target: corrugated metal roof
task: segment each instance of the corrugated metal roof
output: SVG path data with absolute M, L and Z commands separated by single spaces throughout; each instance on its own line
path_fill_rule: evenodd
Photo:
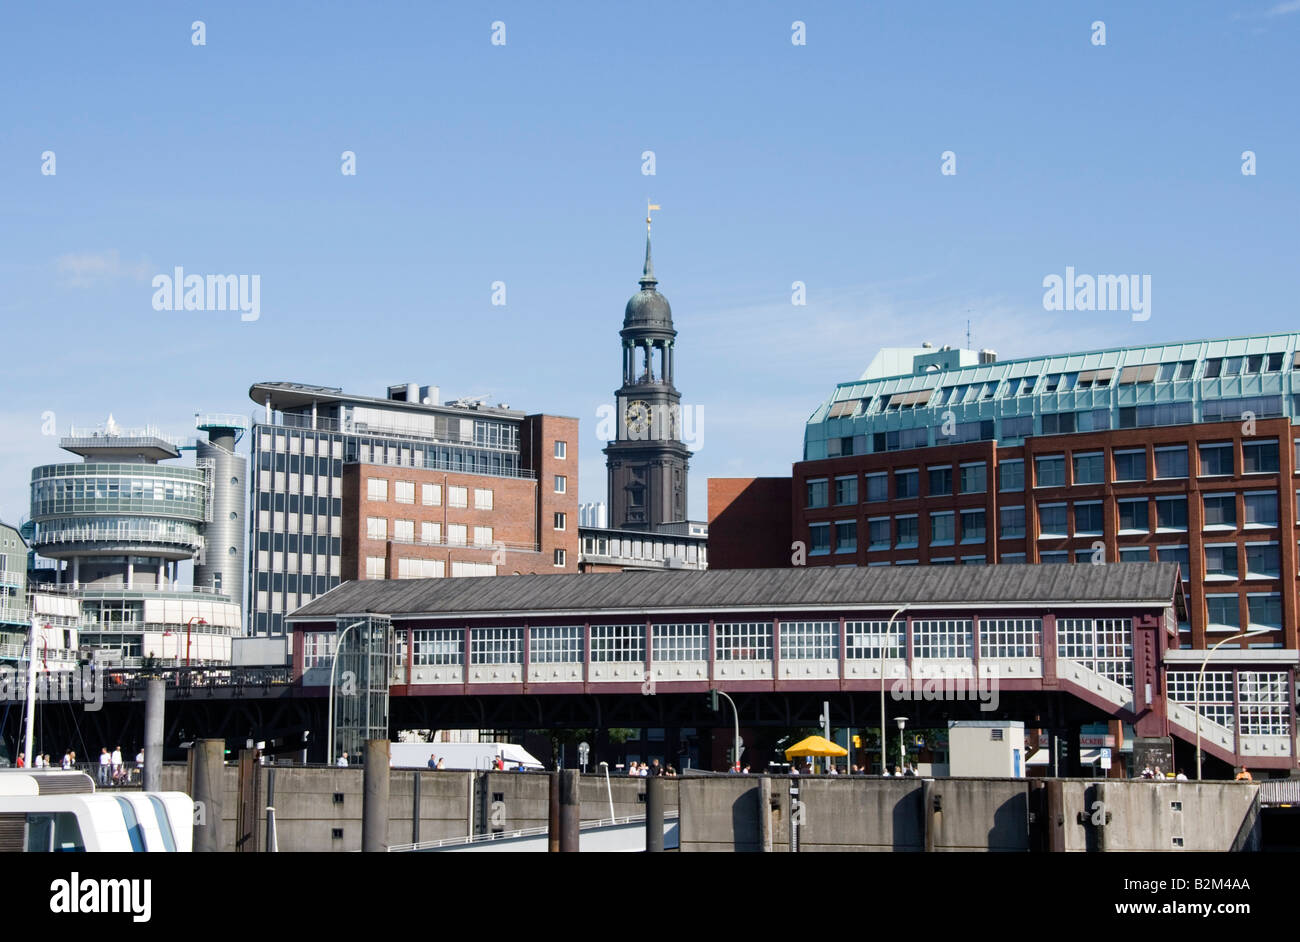
M 293 621 L 371 612 L 390 615 L 578 612 L 745 608 L 787 608 L 807 606 L 859 606 L 976 604 L 1130 602 L 1167 605 L 1177 597 L 1181 610 L 1181 585 L 1175 563 L 1110 563 L 1106 564 L 863 567 L 859 568 L 804 567 L 777 569 L 561 575 L 530 575 L 442 579 L 353 581 L 343 584 L 289 615 Z

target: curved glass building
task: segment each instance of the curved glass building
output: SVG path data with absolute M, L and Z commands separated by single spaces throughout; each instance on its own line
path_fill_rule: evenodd
M 105 427 L 90 432 L 72 431 L 59 445 L 84 460 L 33 468 L 31 484 L 32 550 L 55 563 L 54 584 L 40 587 L 78 601 L 81 646 L 97 651 L 98 656 L 130 664 L 148 655 L 169 663 L 221 663 L 230 661 L 230 638 L 242 628 L 237 592 L 242 563 L 242 538 L 221 540 L 219 557 L 238 556 L 237 563 L 206 567 L 208 533 L 216 506 L 233 519 L 236 534 L 241 534 L 243 459 L 233 455 L 233 446 L 204 444 L 208 451 L 191 467 L 160 462 L 181 457 L 182 443 L 154 429 L 122 430 L 110 419 Z M 177 575 L 180 562 L 195 561 L 195 587 L 181 586 Z M 233 570 L 236 583 L 228 589 L 222 573 Z

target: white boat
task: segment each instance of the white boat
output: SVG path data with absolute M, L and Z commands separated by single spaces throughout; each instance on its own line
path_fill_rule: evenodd
M 96 792 L 92 777 L 75 771 L 11 769 L 0 771 L 0 852 L 192 852 L 194 801 L 184 793 L 128 791 Z

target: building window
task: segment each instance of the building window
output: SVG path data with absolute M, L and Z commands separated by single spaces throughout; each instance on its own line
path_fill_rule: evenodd
M 414 542 L 414 521 L 398 519 L 394 521 L 394 539 L 398 541 L 407 542 Z
M 1277 439 L 1270 440 L 1243 442 L 1243 474 L 1262 473 L 1277 473 L 1279 469 L 1279 451 Z
M 1188 581 L 1190 577 L 1190 565 L 1189 546 L 1157 546 L 1157 559 L 1161 562 L 1170 562 L 1177 563 L 1180 568 L 1180 574 L 1183 581 Z
M 913 657 L 919 659 L 969 659 L 972 645 L 971 636 L 972 622 L 968 619 L 941 619 L 939 620 L 914 620 L 912 624 L 912 639 Z
M 1230 671 L 1206 670 L 1203 675 L 1198 671 L 1171 671 L 1167 672 L 1168 699 L 1195 711 L 1199 701 L 1199 711 L 1206 720 L 1230 729 L 1234 726 L 1232 675 Z
M 888 501 L 888 474 L 885 472 L 866 474 L 866 502 Z
M 1229 476 L 1234 473 L 1233 456 L 1233 446 L 1230 442 L 1216 444 L 1201 444 L 1198 448 L 1200 460 L 1200 476 Z
M 627 663 L 644 662 L 645 625 L 591 625 L 591 659 L 593 663 Z
M 412 558 L 399 558 L 399 564 L 398 579 L 419 579 L 440 578 L 444 577 L 444 564 L 442 560 Z
M 1022 552 L 1019 553 L 1007 553 L 1001 554 L 999 561 L 1002 564 L 1026 564 L 1026 554 Z
M 1023 538 L 1025 534 L 1025 509 L 1022 505 L 1018 507 L 1003 507 L 999 509 L 1000 521 L 1000 536 L 1005 539 Z
M 1276 579 L 1280 577 L 1281 566 L 1279 545 L 1275 543 L 1246 543 L 1245 548 L 1247 571 L 1246 578 L 1256 579 L 1261 578 Z
M 1288 696 L 1288 675 L 1284 672 L 1251 672 L 1243 671 L 1238 674 L 1238 699 L 1241 713 L 1240 734 L 1244 736 L 1258 735 L 1285 736 L 1289 734 L 1290 700 Z M 1252 615 L 1252 625 L 1256 621 Z
M 582 626 L 556 626 L 554 627 L 535 627 L 531 629 L 529 660 L 533 664 L 552 663 L 581 663 L 583 659 L 583 646 L 584 630 Z
M 951 510 L 944 512 L 935 512 L 930 514 L 930 545 L 951 545 L 954 541 L 954 514 Z
M 1146 450 L 1136 451 L 1118 451 L 1114 453 L 1115 471 L 1114 480 L 1118 482 L 1129 482 L 1146 481 Z
M 856 621 L 846 621 L 845 654 L 847 659 L 879 661 L 882 655 L 887 658 L 900 659 L 904 658 L 905 628 L 904 621 L 896 619 L 891 629 L 888 620 Z
M 426 506 L 441 506 L 441 485 L 431 484 L 422 484 L 422 504 Z
M 367 517 L 367 538 L 371 540 L 387 540 L 387 518 L 379 517 Z
M 489 526 L 473 526 L 474 544 L 477 546 L 491 546 L 493 543 L 493 528 Z
M 816 523 L 810 525 L 810 534 L 809 555 L 825 555 L 830 553 L 830 523 Z
M 919 471 L 915 469 L 895 471 L 895 499 L 910 499 L 919 497 Z
M 879 517 L 868 519 L 869 543 L 868 550 L 887 550 L 890 545 L 890 517 Z
M 856 552 L 857 546 L 857 538 L 856 521 L 837 521 L 835 525 L 836 535 L 836 553 L 847 553 Z
M 857 504 L 857 476 L 842 476 L 835 479 L 835 501 L 836 505 Z
M 998 466 L 999 476 L 999 490 L 1003 492 L 1010 491 L 1023 491 L 1025 486 L 1024 471 L 1024 461 L 1020 459 L 1001 462 Z
M 303 666 L 305 671 L 318 666 L 329 666 L 332 662 L 332 657 L 335 646 L 335 632 L 308 632 L 303 634 Z
M 462 509 L 468 507 L 468 488 L 461 486 L 448 486 L 448 507 Z
M 452 564 L 452 578 L 467 577 L 488 577 L 496 575 L 496 565 L 489 563 L 454 560 Z
M 1104 483 L 1104 454 L 1099 452 L 1086 454 L 1074 454 L 1073 459 L 1073 480 L 1075 485 Z M 1044 484 L 1041 478 L 1041 469 L 1040 472 L 1040 486 Z
M 1204 529 L 1214 528 L 1236 529 L 1236 499 L 1235 494 L 1229 494 L 1207 494 L 1203 496 L 1204 512 Z
M 1277 528 L 1279 519 L 1277 493 L 1270 491 L 1268 492 L 1249 492 L 1244 495 L 1245 524 L 1247 528 Z
M 961 510 L 961 542 L 964 544 L 984 542 L 986 537 L 986 521 L 985 510 Z
M 414 666 L 462 666 L 464 661 L 463 638 L 463 629 L 417 629 L 412 632 L 412 661 Z
M 1207 580 L 1216 578 L 1221 580 L 1234 581 L 1238 578 L 1237 545 L 1231 542 L 1230 544 L 1209 544 L 1204 547 Z
M 655 662 L 700 662 L 707 661 L 708 640 L 708 623 L 690 623 L 688 624 L 673 624 L 653 625 L 653 654 Z
M 1102 503 L 1098 502 L 1075 503 L 1074 507 L 1075 525 L 1075 536 L 1088 536 L 1101 535 L 1104 530 L 1104 515 Z
M 772 655 L 772 622 L 715 623 L 715 656 L 717 660 L 771 661 Z
M 1119 530 L 1121 534 L 1132 533 L 1149 533 L 1149 501 L 1145 498 L 1131 500 L 1118 500 Z
M 1080 618 L 1076 619 L 1057 619 L 1058 657 L 1075 661 L 1125 688 L 1131 689 L 1133 685 L 1131 620 L 1122 618 Z
M 1040 554 L 1040 564 L 1065 564 L 1069 562 L 1069 553 L 1066 551 L 1051 551 L 1049 552 L 1044 552 Z
M 980 635 L 979 650 L 981 658 L 1040 658 L 1041 619 L 996 618 L 981 618 L 980 623 Z
M 441 543 L 441 524 L 434 522 L 421 522 L 421 542 L 435 544 Z
M 897 537 L 896 548 L 916 547 L 918 545 L 919 533 L 918 519 L 916 515 L 908 515 L 896 517 L 897 531 Z
M 493 491 L 490 489 L 482 489 L 476 488 L 474 491 L 475 509 L 489 511 L 493 510 Z
M 780 622 L 780 649 L 782 659 L 799 660 L 829 660 L 838 658 L 838 621 L 821 621 L 817 622 Z
M 1137 548 L 1121 548 L 1119 551 L 1119 562 L 1145 562 L 1150 561 L 1150 555 L 1148 547 L 1139 547 Z
M 960 467 L 960 490 L 962 494 L 985 493 L 987 489 L 986 470 L 985 462 L 965 464 Z
M 1184 478 L 1188 477 L 1188 450 L 1186 446 L 1155 448 L 1155 475 L 1157 479 Z
M 447 541 L 449 545 L 458 546 L 463 546 L 467 544 L 467 526 L 462 524 L 449 524 L 447 528 Z
M 379 478 L 367 478 L 367 500 L 376 502 L 387 501 L 388 489 L 388 480 Z
M 566 529 L 566 514 L 561 512 L 556 512 L 554 515 L 554 530 L 562 531 Z
M 947 496 L 952 494 L 952 468 L 948 466 L 928 468 L 928 495 L 932 497 L 937 496 Z
M 554 477 L 554 492 L 556 493 L 563 494 L 567 492 L 567 477 L 559 474 Z
M 1157 515 L 1157 532 L 1168 531 L 1186 531 L 1188 518 L 1187 497 L 1157 497 L 1156 501 Z
M 806 482 L 807 500 L 806 508 L 822 508 L 828 506 L 828 496 L 829 488 L 827 479 L 814 479 Z
M 1240 630 L 1240 617 L 1238 599 L 1236 594 L 1206 595 L 1208 627 L 1213 628 L 1230 628 L 1234 630 Z
M 554 443 L 554 458 L 559 459 L 566 459 L 567 455 L 567 442 L 556 440 Z
M 1050 456 L 1035 458 L 1036 483 L 1037 487 L 1065 486 L 1065 461 L 1063 456 Z
M 369 555 L 366 559 L 366 578 L 370 580 L 381 580 L 385 578 L 385 558 L 381 556 L 377 557 Z
M 399 481 L 394 482 L 395 488 L 395 501 L 398 503 L 409 504 L 413 504 L 415 499 L 415 485 L 412 481 Z
M 1040 505 L 1039 510 L 1039 523 L 1040 539 L 1047 538 L 1064 538 L 1068 536 L 1067 512 L 1066 504 L 1061 504 Z
M 470 647 L 470 655 L 471 665 L 519 665 L 523 663 L 523 628 L 515 627 L 503 628 L 475 628 L 471 630 Z

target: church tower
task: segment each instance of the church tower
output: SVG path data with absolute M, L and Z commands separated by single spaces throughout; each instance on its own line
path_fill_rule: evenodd
M 668 300 L 658 292 L 651 254 L 650 217 L 648 212 L 645 262 L 638 292 L 627 302 L 622 330 L 622 385 L 617 391 L 617 437 L 606 446 L 610 528 L 655 531 L 665 524 L 686 520 L 688 463 L 691 453 L 682 442 L 680 394 L 674 385 L 674 354 L 676 333 Z

